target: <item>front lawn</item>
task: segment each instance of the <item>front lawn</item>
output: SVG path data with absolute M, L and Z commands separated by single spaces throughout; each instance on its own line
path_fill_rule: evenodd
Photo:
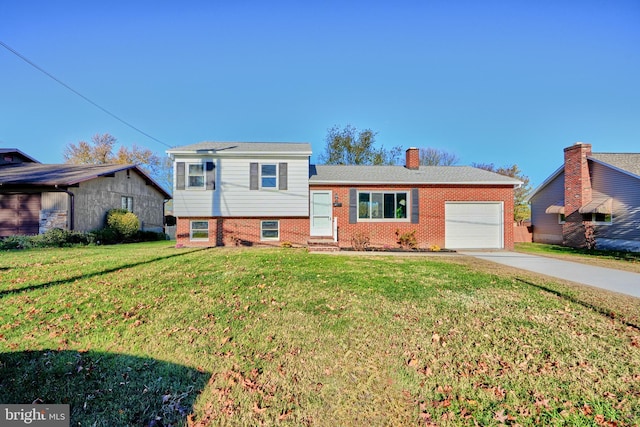
M 640 424 L 640 334 L 637 315 L 618 320 L 615 299 L 602 298 L 599 306 L 582 303 L 574 291 L 541 278 L 518 278 L 513 272 L 480 268 L 464 257 L 374 257 L 319 255 L 296 249 L 176 249 L 165 242 L 142 244 L 0 253 L 0 403 L 70 403 L 73 425 L 91 426 L 160 425 L 315 425 L 606 425 L 629 426 Z M 625 310 L 640 313 L 640 300 L 626 299 Z

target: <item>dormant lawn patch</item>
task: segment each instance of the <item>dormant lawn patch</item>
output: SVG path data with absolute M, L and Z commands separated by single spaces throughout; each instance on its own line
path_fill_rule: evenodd
M 509 270 L 492 270 L 464 257 L 351 257 L 316 255 L 293 249 L 176 249 L 164 243 L 0 253 L 0 403 L 70 403 L 73 425 L 391 425 L 637 425 L 640 421 L 640 333 L 636 325 L 640 302 L 627 299 L 623 308 L 615 298 L 593 297 L 585 303 L 576 289 Z M 606 313 L 628 313 L 621 318 Z

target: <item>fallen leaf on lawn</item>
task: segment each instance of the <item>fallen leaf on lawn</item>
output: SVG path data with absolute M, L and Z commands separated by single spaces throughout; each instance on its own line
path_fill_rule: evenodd
M 257 402 L 255 402 L 253 407 L 253 411 L 258 414 L 261 414 L 265 412 L 267 408 L 266 407 L 262 408 L 260 408 Z

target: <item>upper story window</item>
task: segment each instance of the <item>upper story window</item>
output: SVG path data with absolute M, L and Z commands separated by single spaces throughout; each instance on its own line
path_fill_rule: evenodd
M 377 220 L 400 221 L 407 221 L 407 192 L 358 192 L 358 220 Z
M 176 190 L 183 190 L 187 189 L 195 190 L 199 189 L 208 190 L 215 190 L 215 182 L 216 178 L 215 169 L 215 164 L 211 161 L 207 161 L 205 162 L 196 162 L 190 163 L 180 162 L 176 162 L 176 166 L 175 170 L 176 178 L 175 182 Z
M 188 188 L 204 188 L 205 182 L 205 169 L 203 164 L 200 163 L 196 164 L 188 164 Z
M 275 190 L 288 190 L 288 163 L 250 163 L 249 176 L 249 189 L 252 190 L 268 189 Z
M 277 188 L 277 168 L 276 164 L 262 164 L 260 168 L 260 172 L 261 188 Z

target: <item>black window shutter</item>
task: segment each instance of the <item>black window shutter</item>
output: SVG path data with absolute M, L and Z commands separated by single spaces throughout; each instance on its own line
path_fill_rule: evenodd
M 414 187 L 411 191 L 411 223 L 416 224 L 420 223 L 419 222 L 419 189 Z
M 205 168 L 206 172 L 206 189 L 209 190 L 215 190 L 215 166 L 213 162 L 209 161 L 208 161 Z
M 357 221 L 358 206 L 357 201 L 357 188 L 349 188 L 349 223 L 354 225 Z
M 258 163 L 250 163 L 250 190 L 258 190 L 259 186 Z
M 279 177 L 278 182 L 279 190 L 287 190 L 288 167 L 288 163 L 279 163 L 278 168 L 279 166 Z
M 183 162 L 179 162 L 177 163 L 176 164 L 176 190 L 184 190 L 185 188 L 185 163 Z

